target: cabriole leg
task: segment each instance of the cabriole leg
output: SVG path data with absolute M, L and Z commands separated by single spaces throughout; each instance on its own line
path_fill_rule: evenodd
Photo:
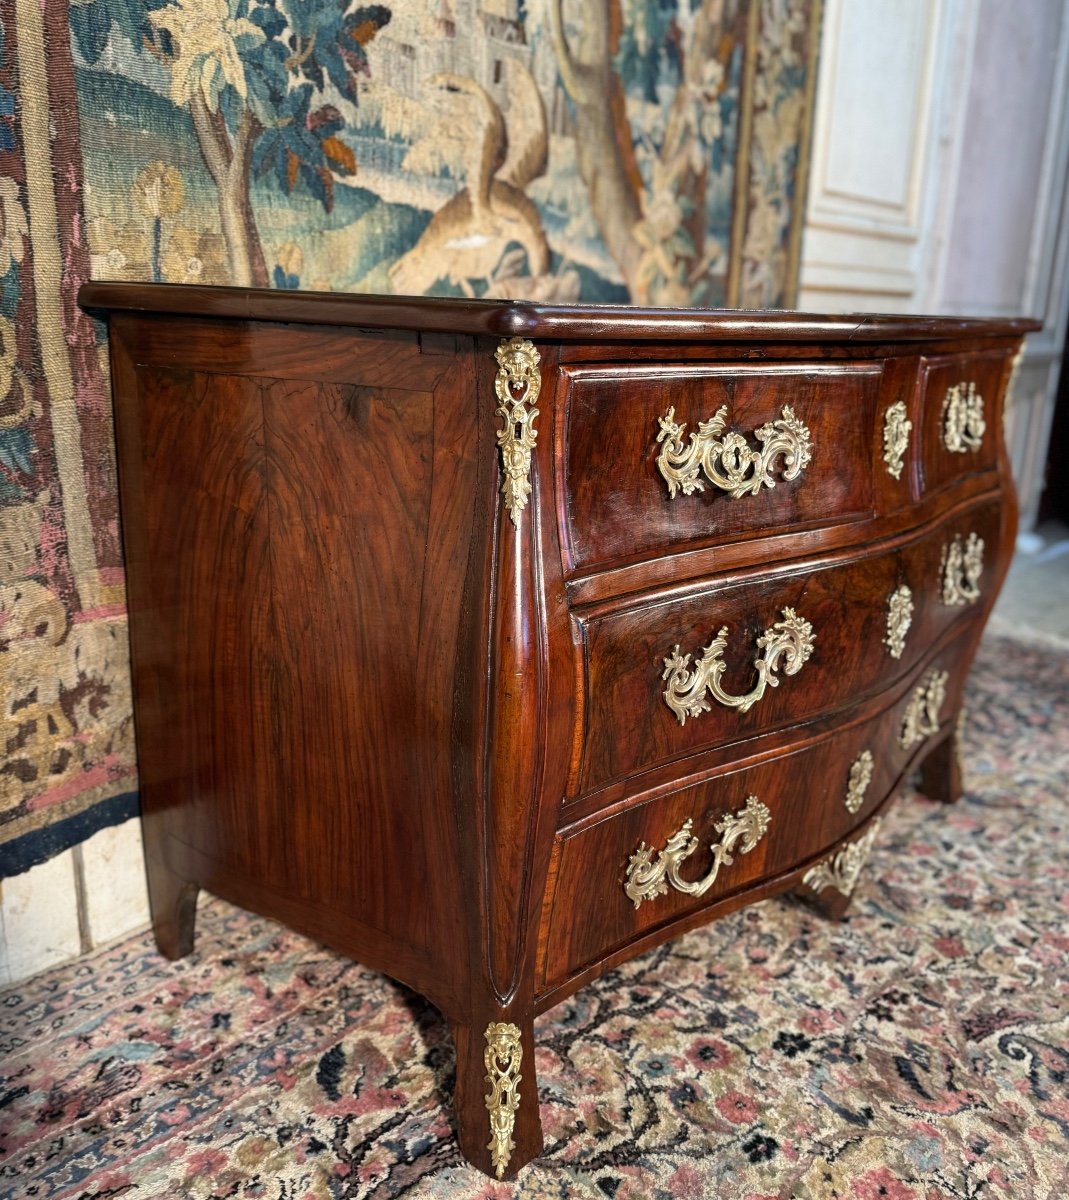
M 178 876 L 146 847 L 146 870 L 151 917 L 156 942 L 161 954 L 172 960 L 182 958 L 193 951 L 198 885 Z
M 815 892 L 807 887 L 803 886 L 795 889 L 794 894 L 819 913 L 829 920 L 840 921 L 846 917 L 853 898 L 853 893 L 844 894 L 833 888 L 827 889 L 821 892 Z
M 518 1013 L 515 1008 L 487 1014 L 487 1019 L 470 1025 L 453 1024 L 457 1063 L 457 1077 L 454 1105 L 458 1142 L 466 1160 L 494 1178 L 511 1178 L 541 1152 L 543 1145 L 533 1051 L 533 1011 Z
M 946 736 L 930 750 L 920 766 L 920 791 L 929 798 L 947 803 L 956 803 L 963 795 L 962 774 L 962 732 L 964 713 L 962 712 Z
M 842 919 L 846 914 L 863 868 L 879 832 L 882 818 L 877 817 L 870 821 L 861 835 L 840 845 L 838 849 L 806 871 L 795 893 L 831 919 Z

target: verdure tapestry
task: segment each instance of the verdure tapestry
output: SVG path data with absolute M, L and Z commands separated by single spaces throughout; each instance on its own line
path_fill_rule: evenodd
M 818 0 L 275 0 L 0 0 L 0 678 L 4 732 L 0 765 L 0 875 L 17 872 L 137 810 L 121 557 L 103 333 L 76 305 L 77 288 L 86 278 L 676 306 L 784 307 L 794 302 L 819 20 Z

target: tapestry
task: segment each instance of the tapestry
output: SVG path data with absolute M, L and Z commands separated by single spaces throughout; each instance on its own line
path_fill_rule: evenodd
M 784 307 L 794 301 L 819 24 L 817 0 L 208 0 L 0 0 L 0 675 L 4 729 L 0 775 L 0 876 L 22 870 L 137 809 L 122 573 L 103 332 L 76 305 L 77 288 L 88 278 L 668 306 Z

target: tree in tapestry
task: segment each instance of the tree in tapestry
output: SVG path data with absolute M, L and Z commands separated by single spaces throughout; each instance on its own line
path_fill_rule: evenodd
M 302 185 L 330 212 L 336 172 L 351 175 L 357 166 L 352 149 L 337 136 L 345 122 L 339 108 L 324 99 L 331 88 L 355 104 L 357 78 L 369 71 L 365 46 L 390 19 L 390 9 L 378 4 L 347 11 L 345 0 L 306 0 L 289 4 L 243 0 L 92 0 L 71 8 L 71 30 L 79 50 L 87 63 L 98 63 L 110 44 L 114 27 L 137 54 L 150 56 L 169 71 L 171 101 L 189 114 L 203 160 L 216 187 L 219 219 L 226 251 L 229 283 L 266 287 L 269 277 L 250 194 L 251 175 L 271 172 L 286 196 Z M 156 188 L 155 207 L 146 210 L 157 220 L 178 210 L 182 179 L 158 162 L 143 189 Z M 160 279 L 161 241 L 157 225 L 153 242 L 152 277 Z M 285 285 L 286 271 L 276 267 L 274 283 Z

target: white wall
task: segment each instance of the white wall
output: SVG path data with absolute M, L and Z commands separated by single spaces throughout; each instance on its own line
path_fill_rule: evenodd
M 1069 307 L 1069 3 L 1054 0 L 826 0 L 811 174 L 801 272 L 801 307 L 827 311 L 862 310 L 1035 316 L 1045 320 L 1044 332 L 1029 339 L 1006 422 L 1022 506 L 1022 530 L 1035 522 Z
M 961 74 L 948 50 L 948 0 L 826 0 L 822 37 L 809 193 L 800 278 L 800 307 L 822 311 L 914 311 L 928 255 L 937 133 L 945 115 L 940 111 L 951 75 Z
M 150 921 L 139 820 L 134 819 L 100 831 L 81 844 L 24 873 L 0 882 L 0 987 L 8 986 L 145 926 Z

